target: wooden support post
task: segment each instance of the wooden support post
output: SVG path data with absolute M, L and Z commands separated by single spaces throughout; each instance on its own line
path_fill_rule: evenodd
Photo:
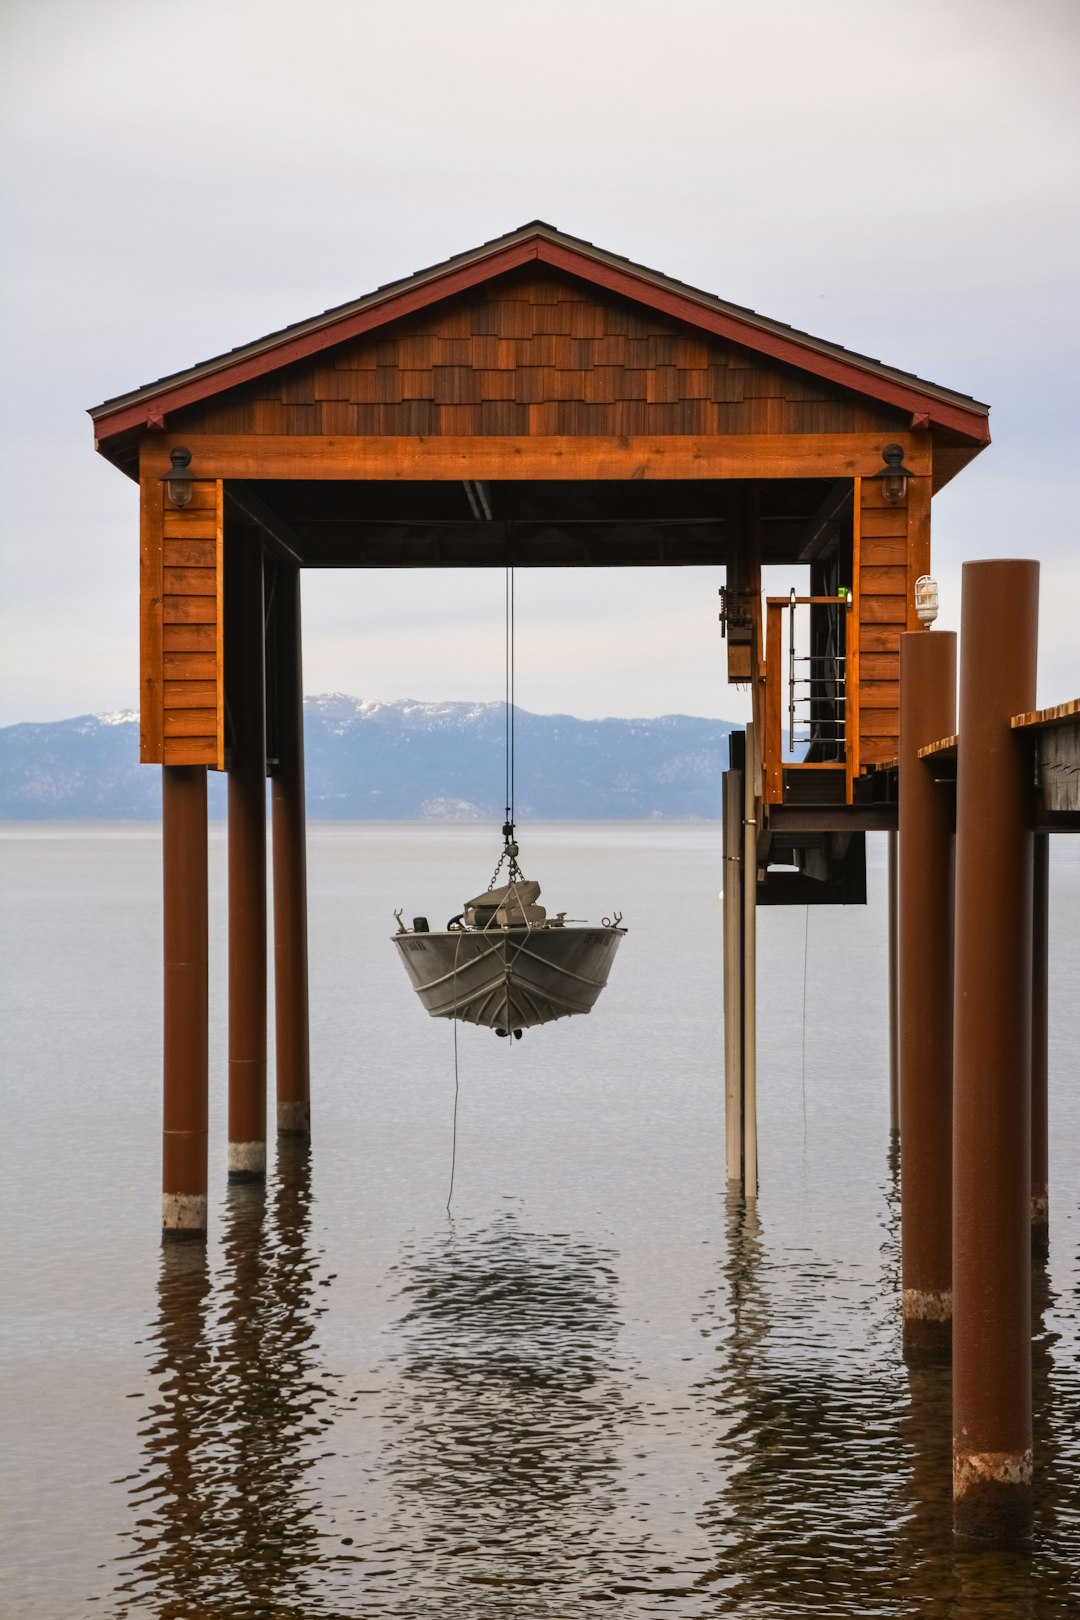
M 743 774 L 743 845 L 742 878 L 743 917 L 742 962 L 743 1001 L 742 1008 L 742 1044 L 743 1190 L 746 1199 L 756 1199 L 758 1191 L 758 1156 L 756 1088 L 756 904 L 757 882 L 757 816 L 756 789 L 759 773 L 754 724 L 746 727 L 746 756 Z
M 259 1180 L 266 1175 L 267 986 L 266 981 L 267 914 L 266 895 L 266 762 L 264 682 L 264 606 L 262 550 L 258 536 L 237 525 L 230 528 L 225 581 L 227 686 L 232 735 L 232 756 L 228 782 L 229 1028 L 228 1172 L 231 1180 Z
M 1034 561 L 990 560 L 963 565 L 956 842 L 956 915 L 954 1016 L 953 1407 L 954 1530 L 962 1541 L 996 1547 L 1027 1541 L 1033 1525 L 1032 1452 L 1030 1193 L 1031 1180 L 1032 792 L 1030 754 L 1010 727 L 1010 717 L 1035 707 L 1039 568 Z
M 742 1183 L 742 977 L 742 850 L 743 772 L 732 768 L 722 775 L 723 851 L 724 1035 L 725 1074 L 725 1142 L 726 1176 L 729 1187 L 740 1188 Z
M 278 1133 L 306 1136 L 310 1133 L 306 850 L 300 590 L 299 569 L 287 563 L 275 567 L 273 614 L 276 739 L 277 760 L 271 780 L 273 855 L 277 1100 Z
M 208 1057 L 208 924 L 206 768 L 199 766 L 163 766 L 162 773 L 164 985 L 163 1012 L 163 1138 L 162 1225 L 164 1238 L 205 1238 L 207 1223 Z
M 889 1095 L 889 1134 L 894 1137 L 900 1133 L 898 1003 L 898 833 L 890 830 L 887 834 L 887 897 L 889 1049 L 888 1053 Z
M 909 1360 L 949 1359 L 952 1333 L 952 1183 L 953 811 L 950 789 L 936 782 L 931 762 L 918 758 L 918 750 L 956 731 L 956 634 L 918 630 L 900 636 L 900 762 L 897 984 L 899 1010 L 899 1117 L 901 1132 L 901 1211 L 904 1356 Z
M 1033 905 L 1031 1096 L 1031 1239 L 1033 1256 L 1045 1257 L 1049 1244 L 1048 1132 L 1048 1002 L 1049 834 L 1034 834 Z

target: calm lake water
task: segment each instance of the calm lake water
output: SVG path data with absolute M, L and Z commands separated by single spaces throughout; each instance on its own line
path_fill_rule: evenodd
M 1080 1086 L 1080 847 L 1059 839 L 1053 866 L 1051 1256 L 1033 1298 L 1038 1530 L 1032 1557 L 957 1555 L 951 1550 L 948 1372 L 908 1372 L 900 1357 L 898 1172 L 888 1135 L 883 842 L 872 839 L 869 906 L 759 913 L 761 1196 L 755 1213 L 726 1196 L 723 1180 L 720 853 L 714 826 L 526 827 L 522 861 L 552 907 L 592 920 L 620 908 L 630 929 L 595 1013 L 509 1042 L 462 1028 L 456 1183 L 447 1217 L 454 1076 L 451 1026 L 424 1017 L 388 940 L 395 905 L 440 924 L 489 880 L 498 832 L 474 827 L 315 826 L 310 833 L 313 1149 L 279 1156 L 265 1188 L 227 1187 L 224 1171 L 224 843 L 213 833 L 211 1232 L 208 1247 L 159 1248 L 159 845 L 156 828 L 3 828 L 4 1313 L 3 1612 L 14 1617 L 443 1617 L 559 1620 L 568 1615 L 1054 1617 L 1080 1614 Z

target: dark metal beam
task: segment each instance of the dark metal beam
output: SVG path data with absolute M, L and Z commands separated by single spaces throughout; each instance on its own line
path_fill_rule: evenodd
M 224 491 L 227 508 L 231 507 L 261 530 L 267 550 L 279 557 L 300 565 L 305 561 L 301 542 L 292 527 L 275 512 L 244 483 L 229 480 L 225 484 Z
M 798 562 L 803 563 L 813 561 L 824 547 L 845 506 L 853 500 L 853 482 L 848 479 L 840 479 L 833 483 L 812 515 L 807 519 L 798 554 Z
M 897 806 L 893 804 L 869 804 L 808 807 L 774 805 L 770 807 L 768 825 L 770 833 L 781 836 L 786 833 L 813 832 L 895 831 L 897 827 Z
M 727 559 L 727 542 L 721 525 L 715 519 L 622 521 L 494 521 L 361 522 L 345 520 L 297 523 L 294 533 L 307 566 L 410 567 L 489 567 L 504 564 L 509 547 L 518 566 L 694 565 L 723 565 Z
M 489 487 L 483 480 L 463 480 L 465 492 L 475 520 L 491 522 L 493 515 Z

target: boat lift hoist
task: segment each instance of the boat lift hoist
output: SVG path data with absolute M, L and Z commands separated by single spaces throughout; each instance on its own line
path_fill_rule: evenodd
M 508 564 L 506 598 L 506 814 L 502 829 L 503 847 L 487 890 L 467 901 L 442 931 L 430 929 L 426 916 L 414 917 L 411 930 L 402 922 L 402 909 L 394 912 L 398 927 L 393 939 L 416 993 L 431 1017 L 454 1019 L 491 1028 L 500 1036 L 520 1039 L 524 1030 L 591 1011 L 606 983 L 618 946 L 626 931 L 619 912 L 604 918 L 599 928 L 567 918 L 565 911 L 550 917 L 539 901 L 540 883 L 525 878 L 520 867 L 514 817 L 515 745 L 513 711 L 514 669 L 513 568 Z M 497 882 L 506 867 L 504 883 Z

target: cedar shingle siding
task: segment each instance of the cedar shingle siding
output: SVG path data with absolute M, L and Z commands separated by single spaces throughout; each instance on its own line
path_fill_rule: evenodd
M 220 433 L 367 435 L 593 435 L 869 432 L 907 426 L 907 415 L 781 364 L 770 365 L 736 345 L 703 337 L 620 299 L 603 301 L 572 278 L 532 270 L 512 274 L 363 339 L 170 415 L 169 430 Z

